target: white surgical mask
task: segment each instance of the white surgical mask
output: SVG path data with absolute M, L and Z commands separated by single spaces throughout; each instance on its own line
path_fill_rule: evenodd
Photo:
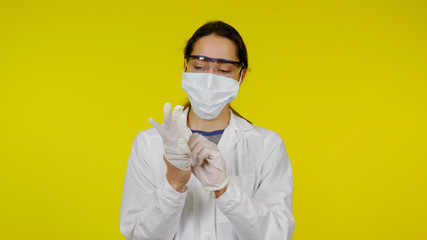
M 240 78 L 239 82 L 231 78 L 226 77 L 210 73 L 197 73 L 183 72 L 182 76 L 183 78 L 182 83 L 182 87 L 188 96 L 193 110 L 198 117 L 208 120 L 214 119 L 218 116 L 225 106 L 236 98 L 241 80 Z

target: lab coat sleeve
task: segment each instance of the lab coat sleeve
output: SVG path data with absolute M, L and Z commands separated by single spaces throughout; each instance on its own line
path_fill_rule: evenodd
M 274 239 L 278 239 L 291 240 L 295 226 L 295 221 L 292 214 L 292 196 L 293 188 L 292 171 L 289 158 L 282 140 L 277 134 L 275 138 L 279 143 L 267 152 L 267 157 L 265 161 L 262 165 L 260 182 L 252 198 L 248 196 L 239 185 L 231 182 L 223 195 L 215 200 L 219 208 L 229 220 L 240 239 L 261 239 L 265 240 Z
M 154 172 L 150 157 L 149 147 L 150 141 L 141 131 L 134 139 L 126 171 L 120 211 L 120 230 L 127 240 L 158 239 L 173 239 L 177 229 L 180 217 L 185 201 L 186 192 L 180 193 L 174 190 L 169 184 L 165 177 L 163 183 L 156 187 Z

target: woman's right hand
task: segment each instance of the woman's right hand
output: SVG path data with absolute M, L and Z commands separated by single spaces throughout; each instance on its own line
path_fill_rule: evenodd
M 188 130 L 187 125 L 187 120 L 186 116 L 183 112 L 183 106 L 177 105 L 171 113 L 171 104 L 167 102 L 164 106 L 164 123 L 161 125 L 149 117 L 149 121 L 157 130 L 162 139 L 164 150 L 164 157 L 167 167 L 167 178 L 171 186 L 178 191 L 182 192 L 185 185 L 189 180 L 191 175 L 191 153 L 187 144 L 191 131 Z

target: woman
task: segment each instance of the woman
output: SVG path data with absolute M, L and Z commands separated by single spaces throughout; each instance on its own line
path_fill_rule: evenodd
M 149 118 L 149 122 L 155 127 L 140 132 L 134 139 L 126 173 L 121 206 L 120 225 L 121 233 L 128 239 L 254 239 L 291 239 L 295 224 L 292 212 L 292 196 L 293 186 L 291 165 L 283 142 L 279 135 L 269 130 L 251 124 L 235 112 L 229 105 L 238 93 L 239 85 L 243 82 L 248 66 L 246 47 L 239 33 L 232 26 L 220 21 L 206 23 L 195 32 L 186 45 L 182 85 L 190 100 L 186 108 L 178 105 L 171 113 L 171 105 L 167 103 L 164 107 L 164 121 L 162 125 Z

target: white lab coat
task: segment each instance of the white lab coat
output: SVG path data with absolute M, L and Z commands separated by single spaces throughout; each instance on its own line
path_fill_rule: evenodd
M 122 198 L 120 216 L 120 230 L 127 240 L 158 239 L 194 240 L 263 239 L 261 240 L 278 239 L 290 240 L 295 226 L 295 221 L 292 214 L 292 199 L 293 185 L 291 164 L 283 142 L 279 135 L 272 131 L 252 125 L 245 120 L 231 113 L 230 121 L 219 142 L 218 146 L 226 162 L 226 168 L 230 181 L 226 192 L 216 200 L 213 192 L 206 192 L 193 174 L 187 184 L 188 190 L 181 194 L 171 187 L 166 179 L 166 166 L 163 159 L 163 147 L 161 138 L 157 131 L 153 128 L 139 132 L 133 142 L 127 167 Z

